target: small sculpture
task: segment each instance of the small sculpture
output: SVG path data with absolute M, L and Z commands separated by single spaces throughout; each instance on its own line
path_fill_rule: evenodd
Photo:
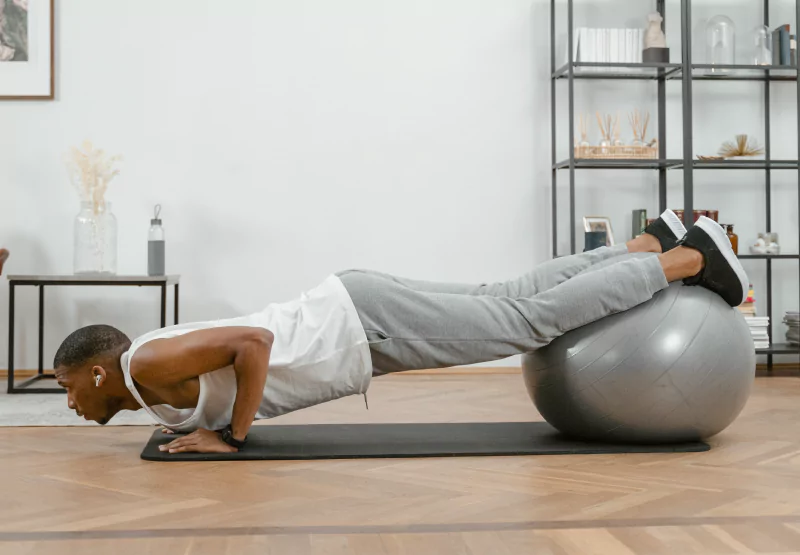
M 644 39 L 645 47 L 643 51 L 642 58 L 643 63 L 669 63 L 669 50 L 666 46 L 666 38 L 661 26 L 663 19 L 660 13 L 655 12 L 648 15 L 648 25 Z
M 648 20 L 649 22 L 644 41 L 646 49 L 653 48 L 666 48 L 666 37 L 662 30 L 661 25 L 663 21 L 663 17 L 659 13 L 655 12 L 648 15 Z

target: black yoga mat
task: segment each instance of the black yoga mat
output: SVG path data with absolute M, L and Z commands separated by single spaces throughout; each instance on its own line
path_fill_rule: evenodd
M 545 422 L 514 422 L 508 423 L 343 424 L 319 425 L 285 425 L 253 426 L 250 430 L 246 446 L 237 453 L 215 454 L 184 453 L 174 454 L 159 451 L 158 446 L 169 442 L 180 436 L 164 434 L 157 429 L 141 453 L 141 459 L 156 461 L 284 460 L 368 458 L 406 458 L 460 456 L 493 456 L 567 454 L 646 453 L 700 452 L 709 450 L 709 445 L 702 442 L 660 445 L 624 444 L 608 444 L 568 439 Z

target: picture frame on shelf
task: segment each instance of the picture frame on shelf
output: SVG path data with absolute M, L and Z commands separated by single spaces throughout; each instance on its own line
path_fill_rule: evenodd
M 611 246 L 615 245 L 611 222 L 610 218 L 602 216 L 584 216 L 583 220 L 585 232 L 606 232 L 606 246 Z

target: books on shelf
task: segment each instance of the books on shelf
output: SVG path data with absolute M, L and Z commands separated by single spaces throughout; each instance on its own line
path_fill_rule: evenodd
M 786 341 L 791 345 L 800 345 L 800 312 L 794 311 L 787 311 L 784 316 L 783 323 L 787 326 Z
M 573 58 L 575 62 L 620 64 L 633 63 L 642 63 L 642 52 L 645 29 L 613 29 L 580 27 L 575 30 L 574 38 Z
M 797 67 L 797 46 L 796 35 L 791 34 L 791 27 L 788 23 L 778 27 L 773 31 L 772 38 L 772 65 L 778 66 Z
M 743 315 L 748 326 L 753 340 L 755 349 L 768 349 L 770 346 L 769 327 L 770 317 L 759 317 L 757 314 L 756 302 L 754 294 L 754 287 L 750 284 L 747 297 L 744 303 L 737 307 L 738 311 Z

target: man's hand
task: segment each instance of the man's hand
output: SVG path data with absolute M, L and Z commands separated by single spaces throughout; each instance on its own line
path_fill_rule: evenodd
M 267 377 L 274 334 L 269 330 L 259 327 L 223 326 L 194 331 L 175 337 L 150 340 L 140 347 L 129 361 L 131 377 L 145 388 L 163 392 L 175 387 L 180 387 L 203 374 L 233 365 L 236 379 L 236 392 L 230 422 L 234 438 L 242 440 L 246 437 L 260 406 Z
M 159 451 L 167 451 L 170 453 L 188 453 L 192 452 L 201 453 L 233 453 L 238 451 L 238 449 L 222 441 L 221 435 L 213 431 L 201 428 L 187 435 L 174 440 L 167 444 L 159 446 Z

